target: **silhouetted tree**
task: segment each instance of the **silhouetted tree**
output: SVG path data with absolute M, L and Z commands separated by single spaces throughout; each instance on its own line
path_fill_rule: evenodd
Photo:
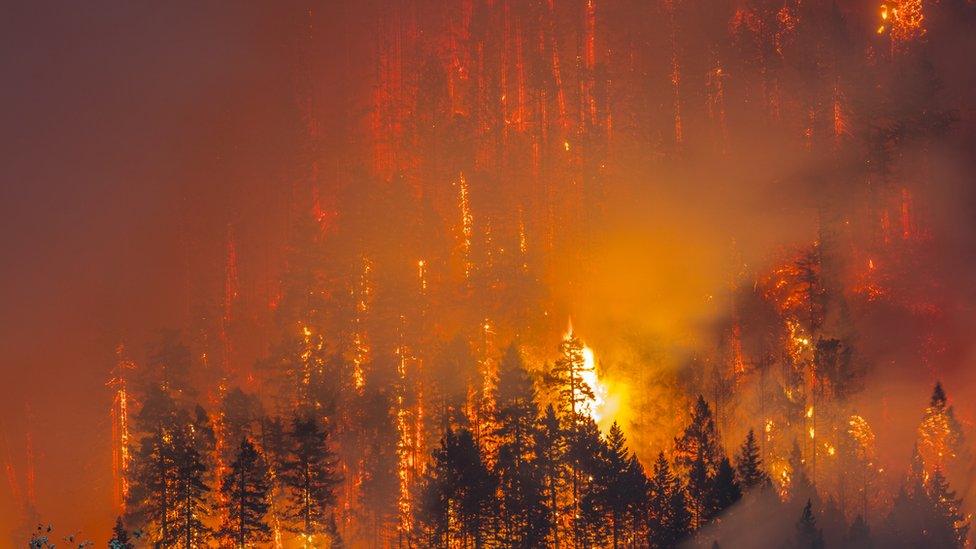
M 289 530 L 302 535 L 307 546 L 316 535 L 333 535 L 329 528 L 332 508 L 336 502 L 335 487 L 340 482 L 336 458 L 327 443 L 327 433 L 318 420 L 311 416 L 295 416 L 290 433 L 289 451 L 279 473 L 283 485 L 287 494 L 283 517 Z
M 708 518 L 714 518 L 736 503 L 741 498 L 742 494 L 739 484 L 735 477 L 735 473 L 733 468 L 727 457 L 723 457 L 720 462 L 712 482 L 710 501 L 710 506 L 708 510 Z
M 422 545 L 432 547 L 465 546 L 470 542 L 477 549 L 485 546 L 489 533 L 490 519 L 493 515 L 494 495 L 496 484 L 481 458 L 479 450 L 470 431 L 463 429 L 456 431 L 449 428 L 442 439 L 440 447 L 433 451 L 433 462 L 428 469 L 422 482 L 419 504 L 415 512 L 415 517 L 421 529 Z
M 771 481 L 768 475 L 763 469 L 763 465 L 759 450 L 753 430 L 750 429 L 744 441 L 736 458 L 736 467 L 737 477 L 743 492 L 747 492 L 755 488 L 763 488 L 771 485 Z
M 271 483 L 268 466 L 264 458 L 246 437 L 242 442 L 228 473 L 223 480 L 221 491 L 225 502 L 226 514 L 224 522 L 219 532 L 219 536 L 239 548 L 251 546 L 255 543 L 269 541 L 271 530 L 265 518 L 269 510 Z
M 648 483 L 648 545 L 655 548 L 666 549 L 678 546 L 688 535 L 691 529 L 691 518 L 688 513 L 684 490 L 678 477 L 673 474 L 662 451 L 655 462 Z
M 634 468 L 622 429 L 614 422 L 607 436 L 595 482 L 596 499 L 599 506 L 603 508 L 606 516 L 604 520 L 609 520 L 612 545 L 615 549 L 620 545 L 628 517 L 637 509 L 645 507 L 646 489 L 646 479 L 638 477 L 639 469 Z
M 921 422 L 918 428 L 918 437 L 917 446 L 926 470 L 930 472 L 938 468 L 944 471 L 951 465 L 955 465 L 956 458 L 961 456 L 965 458 L 965 447 L 961 426 L 955 416 L 953 407 L 948 405 L 947 396 L 940 382 L 934 387 L 929 406 L 925 408 Z
M 209 488 L 206 477 L 208 469 L 204 459 L 197 447 L 192 431 L 185 431 L 175 433 L 173 446 L 175 470 L 173 501 L 175 514 L 174 529 L 174 538 L 167 545 L 179 545 L 186 549 L 204 545 L 212 534 L 212 529 L 203 521 L 209 514 Z
M 565 461 L 569 478 L 570 498 L 570 507 L 567 511 L 572 519 L 572 532 L 575 546 L 600 546 L 610 534 L 606 511 L 601 496 L 605 491 L 601 485 L 605 457 L 608 450 L 605 442 L 602 438 L 598 427 L 593 419 L 588 416 L 579 415 L 575 425 L 568 431 Z
M 108 544 L 109 549 L 134 549 L 135 547 L 131 540 L 128 532 L 125 527 L 121 516 L 117 518 L 112 530 L 112 536 L 109 541 Z
M 807 474 L 805 463 L 798 443 L 794 440 L 789 457 L 790 475 L 788 498 L 788 504 L 793 508 L 799 509 L 803 502 L 811 501 L 819 506 L 819 499 L 815 487 Z
M 495 541 L 507 547 L 533 547 L 542 545 L 549 530 L 551 517 L 544 491 L 544 482 L 540 459 L 537 455 L 534 440 L 538 411 L 535 401 L 535 392 L 518 351 L 514 345 L 508 348 L 502 360 L 499 375 L 496 410 L 496 439 L 499 444 L 494 472 L 499 484 L 500 499 L 498 533 Z
M 547 383 L 552 389 L 557 398 L 558 408 L 561 417 L 571 422 L 576 420 L 594 398 L 593 388 L 583 379 L 583 374 L 587 369 L 582 342 L 571 330 L 562 341 L 559 348 L 560 355 L 549 371 L 546 378 Z
M 559 495 L 566 482 L 563 472 L 562 465 L 566 448 L 566 439 L 553 405 L 548 405 L 535 432 L 535 439 L 534 443 L 536 458 L 543 489 L 549 519 L 547 523 L 550 528 L 548 542 L 553 545 L 559 545 L 559 531 L 557 524 L 560 507 Z
M 177 432 L 182 429 L 176 405 L 170 394 L 157 386 L 150 386 L 147 390 L 141 408 L 135 418 L 135 426 L 139 436 L 131 465 L 131 482 L 127 510 L 130 523 L 143 525 L 149 542 L 173 543 L 176 502 L 175 484 L 177 476 L 177 453 L 174 441 Z
M 795 545 L 798 549 L 821 549 L 825 546 L 821 530 L 817 527 L 816 520 L 812 508 L 812 503 L 808 499 L 799 519 L 796 524 Z
M 692 529 L 700 528 L 709 517 L 713 502 L 713 480 L 723 457 L 711 411 L 703 397 L 699 395 L 692 412 L 691 421 L 680 436 L 675 438 L 675 464 L 686 472 L 688 502 L 692 520 Z
M 956 546 L 961 547 L 965 544 L 969 528 L 968 518 L 961 512 L 961 500 L 956 498 L 955 492 L 949 488 L 948 482 L 940 469 L 936 469 L 929 478 L 926 489 L 929 523 L 925 531 L 928 537 L 927 541 L 931 547 L 949 547 Z

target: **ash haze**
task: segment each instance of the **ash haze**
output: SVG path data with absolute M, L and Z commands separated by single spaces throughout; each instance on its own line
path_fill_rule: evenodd
M 920 539 L 932 547 L 973 542 L 965 528 L 976 505 L 974 305 L 976 301 L 976 70 L 976 7 L 964 0 L 833 1 L 405 0 L 336 4 L 305 1 L 144 5 L 100 0 L 9 6 L 1 23 L 0 237 L 5 258 L 0 274 L 0 538 L 23 547 L 38 523 L 104 546 L 118 517 L 142 542 L 174 546 L 301 546 L 302 536 L 326 547 L 487 546 L 742 546 L 806 544 L 819 534 L 838 547 L 861 515 L 876 546 L 916 535 L 893 527 L 905 506 L 932 500 L 938 474 L 954 492 L 945 537 Z M 157 442 L 199 454 L 201 493 L 190 520 L 163 527 L 149 469 Z M 223 485 L 246 437 L 271 479 L 255 532 L 234 531 Z M 320 499 L 308 521 L 292 515 L 298 447 L 319 448 Z M 740 467 L 723 478 L 722 457 L 733 465 L 751 428 L 770 487 L 751 491 Z M 565 445 L 552 444 L 553 469 L 543 468 L 545 412 L 549 404 Z M 693 447 L 708 446 L 700 480 L 710 487 L 695 493 Z M 654 492 L 655 474 L 671 471 L 677 488 Z M 613 476 L 615 440 L 630 478 Z M 801 519 L 807 497 L 815 527 Z M 512 434 L 530 428 L 532 444 Z

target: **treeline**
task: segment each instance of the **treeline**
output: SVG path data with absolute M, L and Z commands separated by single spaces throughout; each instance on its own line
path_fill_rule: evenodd
M 680 544 L 741 546 L 745 527 L 753 544 L 792 547 L 962 547 L 969 527 L 941 470 L 927 475 L 918 452 L 886 518 L 870 523 L 860 514 L 848 518 L 832 499 L 822 500 L 796 443 L 790 457 L 787 477 L 773 482 L 765 467 L 759 442 L 752 429 L 732 456 L 723 448 L 711 408 L 701 395 L 694 402 L 688 423 L 668 450 L 643 461 L 631 450 L 619 424 L 602 433 L 592 417 L 593 390 L 586 382 L 581 340 L 571 334 L 563 341 L 558 359 L 540 376 L 532 376 L 516 346 L 510 346 L 501 358 L 490 421 L 473 423 L 460 408 L 445 406 L 438 415 L 440 439 L 423 463 L 409 494 L 398 498 L 398 487 L 407 471 L 385 448 L 391 445 L 373 417 L 359 427 L 377 437 L 362 455 L 362 471 L 351 485 L 357 493 L 344 496 L 372 514 L 374 538 L 360 537 L 356 545 L 411 547 L 674 547 Z M 213 416 L 194 401 L 194 391 L 183 382 L 190 357 L 177 340 L 167 339 L 154 356 L 151 381 L 143 387 L 135 423 L 127 514 L 116 523 L 110 548 L 122 549 L 146 545 L 164 547 L 345 546 L 337 520 L 343 470 L 334 428 L 342 411 L 316 401 L 297 406 L 286 417 L 264 413 L 261 399 L 237 389 L 226 390 Z M 394 535 L 382 537 L 380 533 L 398 514 L 401 522 Z M 938 385 L 931 404 L 945 406 L 945 395 Z

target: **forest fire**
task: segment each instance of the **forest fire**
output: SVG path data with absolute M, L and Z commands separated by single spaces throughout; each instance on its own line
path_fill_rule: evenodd
M 0 497 L 0 526 L 16 546 L 139 547 L 397 548 L 970 547 L 976 496 L 974 373 L 976 289 L 976 97 L 973 93 L 976 3 L 963 1 L 807 2 L 407 0 L 332 6 L 299 0 L 255 6 L 125 8 L 112 15 L 67 10 L 32 16 L 9 36 L 24 49 L 8 61 L 14 107 L 8 181 L 25 181 L 0 201 L 27 274 L 4 274 L 5 303 L 30 305 L 0 325 L 11 380 L 0 425 L 0 459 L 7 485 Z M 42 79 L 54 59 L 71 69 Z M 67 42 L 49 29 L 79 29 Z

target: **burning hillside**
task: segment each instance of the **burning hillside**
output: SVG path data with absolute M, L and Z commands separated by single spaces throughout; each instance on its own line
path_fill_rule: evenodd
M 976 298 L 974 81 L 969 59 L 976 8 L 965 0 L 863 2 L 634 0 L 396 0 L 334 5 L 295 1 L 198 15 L 216 28 L 209 45 L 240 41 L 239 49 L 207 49 L 199 70 L 233 77 L 165 112 L 176 114 L 174 180 L 153 240 L 129 245 L 102 305 L 101 357 L 87 371 L 100 384 L 97 446 L 105 461 L 75 480 L 61 476 L 66 463 L 38 461 L 34 406 L 19 407 L 23 428 L 1 432 L 0 447 L 18 545 L 32 535 L 37 548 L 63 535 L 33 523 L 103 522 L 118 547 L 447 547 L 904 546 L 964 547 L 976 494 L 974 470 L 972 313 Z M 83 512 L 34 484 L 46 475 L 69 483 L 90 482 L 99 496 Z

